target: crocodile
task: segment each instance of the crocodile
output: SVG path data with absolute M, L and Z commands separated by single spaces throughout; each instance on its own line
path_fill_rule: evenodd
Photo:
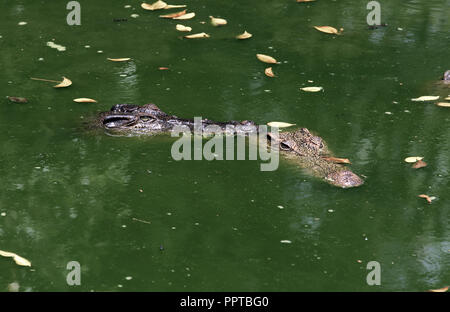
M 288 158 L 296 160 L 300 165 L 313 175 L 324 180 L 333 185 L 343 188 L 357 187 L 364 183 L 363 179 L 341 164 L 336 163 L 331 160 L 330 153 L 323 139 L 314 135 L 307 128 L 301 128 L 293 131 L 281 132 L 275 137 L 271 132 L 267 134 L 267 144 L 271 146 L 279 146 L 279 151 Z M 112 107 L 110 111 L 101 113 L 96 120 L 96 125 L 104 129 L 109 134 L 125 136 L 150 135 L 161 133 L 168 133 L 177 126 L 187 127 L 191 131 L 195 131 L 196 124 L 195 120 L 179 118 L 165 113 L 154 104 L 146 104 L 141 106 L 125 104 L 117 104 Z M 217 122 L 206 119 L 202 119 L 200 124 L 203 132 L 214 126 L 215 133 L 220 132 L 226 135 L 248 135 L 253 132 L 258 132 L 255 122 L 247 120 L 241 121 Z

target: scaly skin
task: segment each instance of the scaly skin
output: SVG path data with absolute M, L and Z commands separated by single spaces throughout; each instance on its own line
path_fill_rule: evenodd
M 299 162 L 302 167 L 308 170 L 311 174 L 324 180 L 333 185 L 344 188 L 355 187 L 359 186 L 363 184 L 363 180 L 344 166 L 325 160 L 323 157 L 329 153 L 325 143 L 320 137 L 312 135 L 307 128 L 302 128 L 292 132 L 286 132 L 280 133 L 278 138 L 273 137 L 269 134 L 270 142 L 278 141 L 281 152 L 289 158 L 293 158 Z M 187 126 L 192 132 L 194 129 L 194 120 L 180 118 L 166 114 L 153 104 L 147 104 L 142 106 L 120 104 L 113 106 L 110 112 L 101 113 L 96 122 L 97 126 L 101 127 L 110 133 L 129 136 L 136 135 L 150 135 L 160 133 L 168 133 L 177 125 Z M 203 118 L 202 123 L 202 132 L 208 131 L 208 126 L 216 126 L 216 129 L 228 135 L 246 135 L 257 129 L 255 123 L 247 120 L 240 122 L 236 121 L 224 122 L 214 122 Z M 230 125 L 236 126 L 231 130 L 225 126 Z

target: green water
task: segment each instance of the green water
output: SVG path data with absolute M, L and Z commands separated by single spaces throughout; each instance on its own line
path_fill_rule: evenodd
M 0 3 L 0 160 L 0 249 L 14 252 L 32 261 L 32 268 L 18 266 L 10 259 L 0 258 L 0 291 L 13 282 L 19 283 L 21 291 L 421 291 L 450 285 L 450 232 L 449 219 L 450 111 L 430 103 L 413 102 L 409 99 L 425 95 L 449 96 L 450 89 L 436 82 L 449 67 L 450 0 L 380 1 L 385 28 L 369 30 L 366 23 L 366 1 L 317 1 L 308 5 L 292 1 L 176 1 L 169 4 L 186 3 L 196 18 L 177 22 L 193 28 L 193 33 L 208 32 L 210 39 L 186 40 L 175 29 L 176 21 L 157 18 L 168 11 L 143 11 L 139 1 L 81 1 L 81 26 L 66 25 L 67 1 L 4 1 Z M 362 188 L 341 190 L 308 176 L 294 164 L 281 160 L 278 171 L 260 172 L 260 161 L 173 161 L 170 152 L 173 140 L 160 138 L 125 138 L 84 131 L 86 121 L 117 103 L 142 104 L 153 102 L 165 111 L 184 118 L 200 116 L 215 120 L 250 119 L 261 125 L 273 120 L 295 123 L 317 132 L 328 144 L 335 156 L 351 158 L 353 171 L 367 178 Z M 78 261 L 81 265 L 81 286 L 67 286 L 67 262 Z M 368 261 L 381 263 L 381 286 L 369 286 L 366 282 Z M 276 78 L 264 76 L 265 65 L 255 58 L 256 52 L 271 55 L 281 63 L 273 66 Z M 63 75 L 74 81 L 70 88 L 54 89 L 52 83 L 29 80 L 34 77 L 58 80 Z M 416 171 L 402 160 L 408 156 L 424 156 L 428 166 Z M 345 29 L 341 37 L 316 32 L 313 25 L 328 25 Z M 228 26 L 215 28 L 208 23 L 209 14 L 228 19 Z M 5 96 L 28 97 L 28 104 L 9 103 Z M 322 86 L 325 92 L 307 93 L 298 89 L 305 86 Z M 247 29 L 254 37 L 240 42 L 234 36 Z M 52 40 L 68 49 L 62 53 L 45 45 Z M 72 102 L 81 96 L 96 99 L 98 104 Z M 420 193 L 437 197 L 431 205 L 416 196 Z M 131 57 L 127 63 L 110 63 L 106 58 Z M 157 69 L 162 66 L 171 68 L 165 72 Z M 113 22 L 124 17 L 126 22 Z

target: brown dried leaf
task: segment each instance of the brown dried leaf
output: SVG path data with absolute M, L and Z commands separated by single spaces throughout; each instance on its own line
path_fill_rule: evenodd
M 9 96 L 7 97 L 11 102 L 20 103 L 26 103 L 29 101 L 25 98 L 21 97 L 13 97 Z
M 181 16 L 186 14 L 186 10 L 185 10 L 178 12 L 164 15 L 160 15 L 159 17 L 164 18 L 170 18 L 170 19 Z
M 97 103 L 97 101 L 93 99 L 87 98 L 77 98 L 73 100 L 74 102 L 81 103 Z
M 269 77 L 275 77 L 275 76 L 272 70 L 272 67 L 269 67 L 265 69 L 265 75 Z
M 350 160 L 346 158 L 327 157 L 323 157 L 324 160 L 336 163 L 338 163 L 351 164 Z
M 106 58 L 110 61 L 117 62 L 122 62 L 131 60 L 131 58 Z
M 185 20 L 193 18 L 195 15 L 195 13 L 194 12 L 190 12 L 192 13 L 188 13 L 174 18 L 172 19 L 179 20 Z
M 427 195 L 423 194 L 419 194 L 421 195 L 418 195 L 418 197 L 426 199 L 429 204 L 433 203 L 432 202 L 432 199 Z
M 204 32 L 203 32 L 201 33 L 200 33 L 189 35 L 184 36 L 184 37 L 189 39 L 202 38 L 208 38 L 211 36 Z
M 296 0 L 296 2 L 300 3 L 307 2 L 312 2 L 317 0 Z
M 416 161 L 412 166 L 412 168 L 417 169 L 424 167 L 428 166 L 427 165 L 427 163 L 419 159 L 419 160 Z
M 272 57 L 267 55 L 261 54 L 256 54 L 256 56 L 261 62 L 275 64 L 277 63 L 276 59 L 275 59 Z
M 157 10 L 165 8 L 167 5 L 168 4 L 163 1 L 159 0 L 152 4 L 142 3 L 141 6 L 143 9 L 148 10 Z
M 68 86 L 72 85 L 72 81 L 65 77 L 63 77 L 63 81 L 60 83 L 54 86 L 56 88 L 68 87 Z
M 431 289 L 428 291 L 433 292 L 447 292 L 450 287 L 448 286 L 438 289 Z
M 241 40 L 251 38 L 252 36 L 252 34 L 251 34 L 246 31 L 243 31 L 245 32 L 237 36 L 236 37 L 236 38 Z
M 337 35 L 341 34 L 344 29 L 342 27 L 339 32 L 336 28 L 329 26 L 315 26 L 313 27 L 319 31 L 326 33 L 333 34 L 337 34 Z
M 157 69 L 162 70 L 169 70 L 169 68 L 167 67 L 160 67 Z

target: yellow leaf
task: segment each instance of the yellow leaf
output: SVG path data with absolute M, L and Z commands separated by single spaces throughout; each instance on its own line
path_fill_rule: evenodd
M 177 30 L 183 32 L 189 32 L 193 29 L 190 27 L 179 24 L 177 24 L 176 27 Z
M 256 56 L 261 62 L 274 64 L 277 63 L 276 59 L 275 59 L 272 57 L 267 55 L 261 54 L 256 54 Z
M 251 34 L 246 31 L 243 31 L 245 32 L 237 36 L 236 37 L 236 38 L 241 40 L 251 38 L 252 36 L 252 34 Z
M 211 20 L 211 24 L 214 26 L 222 26 L 227 24 L 227 21 L 225 19 L 219 18 L 214 18 L 213 16 L 209 16 L 209 17 Z
M 184 37 L 189 39 L 202 38 L 208 38 L 211 36 L 203 32 L 201 33 L 200 33 L 189 35 L 184 36 Z
M 186 7 L 186 5 L 167 5 L 163 8 L 165 9 L 180 8 Z
M 283 122 L 270 122 L 266 124 L 271 127 L 284 128 L 293 126 L 296 124 L 292 124 Z
M 326 33 L 333 34 L 337 34 L 337 35 L 341 34 L 344 29 L 342 27 L 339 32 L 336 28 L 329 26 L 315 26 L 313 27 L 319 31 Z
M 97 101 L 93 99 L 87 98 L 77 98 L 73 100 L 74 102 L 83 103 L 97 103 Z
M 109 60 L 115 62 L 122 62 L 131 60 L 131 58 L 106 58 Z
M 449 286 L 444 287 L 439 289 L 432 289 L 428 291 L 432 292 L 447 292 L 449 288 Z
M 72 81 L 65 77 L 63 77 L 63 81 L 60 83 L 54 86 L 56 88 L 68 87 L 68 86 L 72 85 Z
M 440 98 L 439 96 L 421 96 L 421 97 L 410 99 L 413 101 L 434 101 Z
M 14 253 L 0 250 L 0 256 L 7 257 L 12 257 L 16 264 L 23 266 L 30 266 L 31 268 L 31 262 L 24 258 Z
M 173 18 L 173 19 L 178 20 L 185 20 L 193 18 L 196 15 L 194 14 L 196 13 L 193 12 L 189 13 L 182 15 L 178 17 Z
M 308 92 L 318 92 L 323 90 L 323 87 L 305 87 L 303 88 L 299 88 L 302 90 Z
M 275 77 L 275 76 L 272 70 L 272 67 L 269 67 L 265 69 L 265 75 L 269 77 Z
M 405 162 L 410 163 L 414 163 L 418 161 L 419 160 L 421 160 L 425 157 L 421 157 L 415 156 L 413 157 L 408 157 L 404 159 Z
M 441 107 L 450 107 L 450 103 L 446 102 L 440 102 L 435 105 L 437 105 Z
M 167 5 L 168 4 L 163 1 L 159 0 L 152 4 L 142 3 L 141 6 L 143 9 L 148 10 L 157 10 L 165 8 Z

